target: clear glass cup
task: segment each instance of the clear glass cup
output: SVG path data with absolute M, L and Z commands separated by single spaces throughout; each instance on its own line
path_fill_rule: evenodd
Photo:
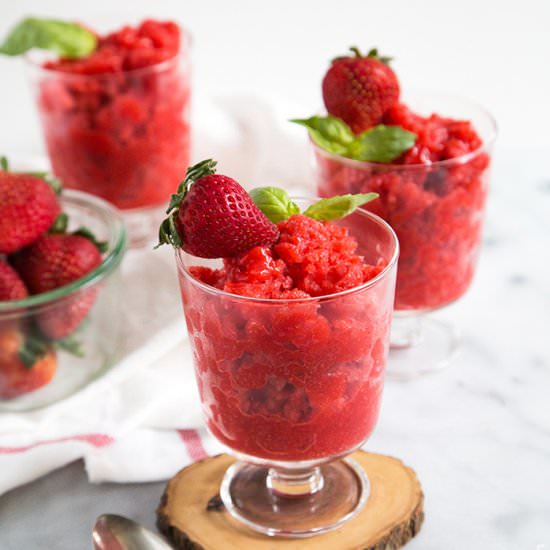
M 387 265 L 380 274 L 361 286 L 333 295 L 305 299 L 277 300 L 250 298 L 227 293 L 200 282 L 188 270 L 193 266 L 221 267 L 221 261 L 202 260 L 178 251 L 176 257 L 185 315 L 194 358 L 195 371 L 205 419 L 210 432 L 239 459 L 226 473 L 221 488 L 221 497 L 229 513 L 246 526 L 265 534 L 289 537 L 305 537 L 331 530 L 357 514 L 368 498 L 369 488 L 368 479 L 360 467 L 346 455 L 363 445 L 373 430 L 378 416 L 388 349 L 399 243 L 393 231 L 381 218 L 363 211 L 357 211 L 341 221 L 359 241 L 359 252 L 372 265 L 381 260 Z M 298 199 L 298 204 L 303 207 L 310 202 Z
M 105 199 L 123 211 L 132 246 L 144 246 L 154 240 L 169 197 L 180 181 L 189 163 L 190 149 L 190 100 L 191 92 L 190 35 L 182 30 L 180 53 L 175 57 L 147 67 L 116 73 L 85 75 L 73 74 L 42 67 L 51 54 L 37 53 L 29 57 L 30 76 L 53 173 L 63 181 L 65 187 L 84 191 Z
M 347 193 L 378 192 L 381 198 L 367 204 L 365 208 L 379 215 L 391 225 L 398 235 L 401 250 L 398 269 L 394 320 L 392 328 L 391 349 L 388 376 L 399 378 L 410 378 L 445 367 L 458 348 L 459 342 L 456 330 L 449 324 L 435 320 L 425 315 L 455 301 L 465 293 L 472 281 L 481 244 L 483 216 L 489 184 L 491 153 L 496 133 L 496 125 L 491 115 L 475 103 L 451 95 L 423 93 L 405 99 L 405 103 L 414 111 L 426 116 L 434 112 L 447 117 L 471 121 L 484 143 L 479 149 L 459 157 L 430 164 L 399 165 L 357 161 L 328 153 L 312 143 L 317 191 L 323 197 Z
M 95 269 L 80 279 L 57 289 L 20 300 L 0 302 L 0 412 L 26 411 L 46 406 L 71 395 L 108 370 L 114 363 L 119 337 L 121 304 L 120 303 L 119 267 L 126 248 L 126 234 L 122 218 L 114 208 L 103 200 L 78 191 L 64 190 L 60 199 L 62 210 L 68 214 L 70 220 L 69 231 L 84 226 L 90 229 L 98 239 L 108 244 L 102 263 Z M 36 350 L 37 345 L 41 345 L 41 352 L 33 365 L 25 365 L 22 350 Z M 65 330 L 70 320 L 70 334 L 53 333 L 53 327 Z

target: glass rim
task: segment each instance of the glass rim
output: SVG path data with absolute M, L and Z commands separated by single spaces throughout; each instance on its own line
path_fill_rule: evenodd
M 50 304 L 68 296 L 74 292 L 82 290 L 93 285 L 110 274 L 120 263 L 126 248 L 127 238 L 126 231 L 123 220 L 120 214 L 112 205 L 96 196 L 80 191 L 64 189 L 61 195 L 61 200 L 66 197 L 71 201 L 90 207 L 97 213 L 101 214 L 107 221 L 113 238 L 113 245 L 102 261 L 100 265 L 82 277 L 68 284 L 40 294 L 32 295 L 22 299 L 0 302 L 0 313 L 16 314 L 31 307 Z
M 481 104 L 467 97 L 445 92 L 417 90 L 413 92 L 413 96 L 418 96 L 423 94 L 440 96 L 459 101 L 472 107 L 479 110 L 487 120 L 490 126 L 490 133 L 488 137 L 482 141 L 481 145 L 474 150 L 457 157 L 432 162 L 428 164 L 418 163 L 406 164 L 390 163 L 383 163 L 368 161 L 364 161 L 353 159 L 334 153 L 327 151 L 316 144 L 308 134 L 309 140 L 314 149 L 319 152 L 324 156 L 351 166 L 357 168 L 364 169 L 372 167 L 377 168 L 387 168 L 393 171 L 406 170 L 426 170 L 432 168 L 445 167 L 464 164 L 476 157 L 483 152 L 489 151 L 493 146 L 498 134 L 498 125 L 494 116 Z
M 55 75 L 64 78 L 78 80 L 89 80 L 101 78 L 116 78 L 122 75 L 139 76 L 143 74 L 158 73 L 162 72 L 171 68 L 187 55 L 188 55 L 192 44 L 192 36 L 188 30 L 179 26 L 181 33 L 181 39 L 179 51 L 173 56 L 167 59 L 143 67 L 115 72 L 106 72 L 90 74 L 82 74 L 63 71 L 57 69 L 49 68 L 43 66 L 45 59 L 38 59 L 39 56 L 45 56 L 52 52 L 45 50 L 31 50 L 23 56 L 28 68 L 39 73 L 46 75 Z M 59 59 L 60 55 L 55 57 Z
M 246 302 L 277 305 L 303 303 L 303 304 L 336 299 L 361 292 L 377 284 L 384 279 L 397 263 L 400 248 L 398 239 L 396 234 L 392 227 L 384 220 L 380 216 L 361 208 L 359 208 L 351 214 L 358 214 L 367 218 L 376 223 L 385 230 L 389 234 L 394 245 L 394 249 L 391 257 L 386 266 L 374 277 L 365 282 L 360 285 L 331 294 L 301 298 L 278 298 L 274 299 L 245 296 L 218 289 L 199 280 L 193 276 L 185 265 L 182 260 L 183 255 L 193 256 L 179 248 L 175 250 L 176 262 L 179 271 L 194 285 L 212 294 Z M 316 197 L 300 197 L 292 196 L 292 200 L 311 200 Z

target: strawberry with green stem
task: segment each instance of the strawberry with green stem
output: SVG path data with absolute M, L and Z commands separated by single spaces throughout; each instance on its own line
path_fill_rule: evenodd
M 25 331 L 15 323 L 0 322 L 0 399 L 11 399 L 39 388 L 49 383 L 57 371 L 57 360 L 56 353 L 52 345 L 40 338 L 36 338 L 31 335 L 25 335 Z
M 357 47 L 350 48 L 353 55 L 344 56 L 334 59 L 331 66 L 325 75 L 322 85 L 323 99 L 329 114 L 339 118 L 348 124 L 355 134 L 359 134 L 380 123 L 385 112 L 398 101 L 400 92 L 399 83 L 395 74 L 389 65 L 390 58 L 379 55 L 377 49 L 371 49 L 367 55 L 362 55 Z
M 10 399 L 36 389 L 48 383 L 55 373 L 57 365 L 55 351 L 51 345 L 38 335 L 29 334 L 29 320 L 13 317 L 0 320 L 0 399 Z M 16 271 L 4 261 L 0 259 L 0 302 L 5 302 L 24 299 L 28 296 L 28 291 Z
M 46 180 L 43 174 L 32 174 L 9 172 L 6 157 L 1 157 L 0 165 L 0 254 L 10 254 L 32 243 L 51 226 L 60 211 L 55 189 Z
M 215 258 L 236 256 L 256 246 L 268 246 L 278 239 L 278 229 L 254 203 L 243 187 L 232 178 L 216 173 L 216 162 L 209 158 L 189 168 L 184 179 L 171 199 L 167 212 L 168 216 L 159 227 L 159 245 L 170 244 L 196 256 L 207 258 Z
M 350 48 L 354 56 L 335 58 L 323 81 L 323 98 L 328 112 L 328 116 L 315 116 L 305 119 L 295 119 L 291 121 L 306 126 L 313 142 L 322 149 L 332 154 L 360 161 L 380 163 L 390 163 L 414 146 L 417 135 L 398 126 L 380 124 L 384 115 L 399 99 L 399 85 L 394 73 L 388 65 L 390 58 L 380 57 L 376 49 L 372 50 L 364 57 L 357 48 Z
M 300 208 L 290 198 L 285 190 L 275 187 L 264 187 L 253 189 L 249 194 L 233 179 L 215 173 L 216 162 L 209 158 L 189 168 L 184 179 L 171 199 L 167 212 L 168 216 L 162 223 L 159 230 L 159 245 L 170 244 L 196 256 L 207 258 L 235 258 L 257 247 L 268 247 L 277 242 L 279 235 L 276 223 L 300 213 Z M 345 217 L 364 204 L 378 197 L 376 193 L 344 195 L 319 200 L 308 207 L 302 214 L 320 221 L 334 220 Z
M 100 265 L 102 261 L 102 253 L 105 249 L 105 243 L 98 243 L 87 229 L 81 228 L 74 232 L 67 233 L 68 220 L 66 214 L 60 214 L 50 232 L 39 237 L 34 243 L 11 256 L 10 260 L 32 294 L 40 294 L 66 285 L 81 278 Z M 37 323 L 42 333 L 47 337 L 54 340 L 61 340 L 72 334 L 85 318 L 96 299 L 97 287 L 75 291 L 68 296 L 60 298 L 55 303 L 37 314 Z

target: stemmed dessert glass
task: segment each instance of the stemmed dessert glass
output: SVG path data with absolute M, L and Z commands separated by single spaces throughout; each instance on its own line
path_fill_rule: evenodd
M 121 209 L 127 226 L 131 247 L 143 246 L 154 240 L 169 197 L 189 163 L 190 149 L 190 100 L 191 90 L 190 59 L 191 39 L 189 33 L 182 29 L 180 51 L 175 57 L 141 68 L 112 73 L 78 74 L 43 67 L 44 62 L 55 58 L 51 53 L 35 52 L 28 56 L 30 78 L 43 130 L 44 138 L 53 173 L 63 181 L 65 187 L 80 190 L 99 196 Z
M 496 124 L 491 115 L 475 103 L 451 95 L 423 93 L 404 98 L 405 103 L 424 117 L 434 112 L 456 119 L 470 121 L 482 140 L 482 145 L 476 150 L 451 159 L 425 164 L 386 164 L 358 161 L 329 153 L 312 142 L 317 190 L 322 197 L 346 193 L 376 192 L 381 196 L 364 207 L 385 219 L 397 233 L 401 249 L 398 269 L 395 308 L 388 376 L 405 379 L 446 367 L 459 347 L 458 333 L 451 325 L 426 315 L 455 301 L 465 293 L 472 280 L 481 244 L 483 215 L 489 184 L 491 152 L 496 133 Z
M 185 315 L 193 353 L 196 376 L 208 430 L 238 459 L 226 472 L 219 492 L 228 512 L 243 524 L 264 534 L 288 537 L 305 537 L 332 530 L 357 514 L 369 496 L 369 483 L 365 471 L 346 455 L 362 446 L 373 429 L 377 419 L 387 358 L 398 252 L 397 238 L 388 224 L 369 212 L 357 211 L 337 222 L 348 228 L 359 244 L 358 251 L 368 263 L 386 266 L 378 275 L 360 286 L 328 296 L 300 299 L 260 299 L 231 294 L 199 281 L 189 269 L 196 266 L 221 267 L 221 261 L 202 260 L 177 250 L 176 257 Z M 298 199 L 296 203 L 302 207 L 312 202 Z

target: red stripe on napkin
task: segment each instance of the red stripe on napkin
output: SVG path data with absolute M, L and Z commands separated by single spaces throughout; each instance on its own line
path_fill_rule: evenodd
M 205 458 L 207 454 L 204 448 L 199 434 L 197 430 L 189 429 L 176 430 L 177 431 L 185 445 L 189 455 L 192 460 L 199 460 Z
M 104 434 L 81 434 L 77 435 L 71 436 L 48 440 L 39 441 L 25 446 L 17 447 L 0 447 L 0 454 L 12 454 L 24 452 L 30 450 L 39 446 L 72 441 L 82 441 L 90 444 L 96 447 L 102 447 L 110 444 L 114 442 L 114 438 Z

